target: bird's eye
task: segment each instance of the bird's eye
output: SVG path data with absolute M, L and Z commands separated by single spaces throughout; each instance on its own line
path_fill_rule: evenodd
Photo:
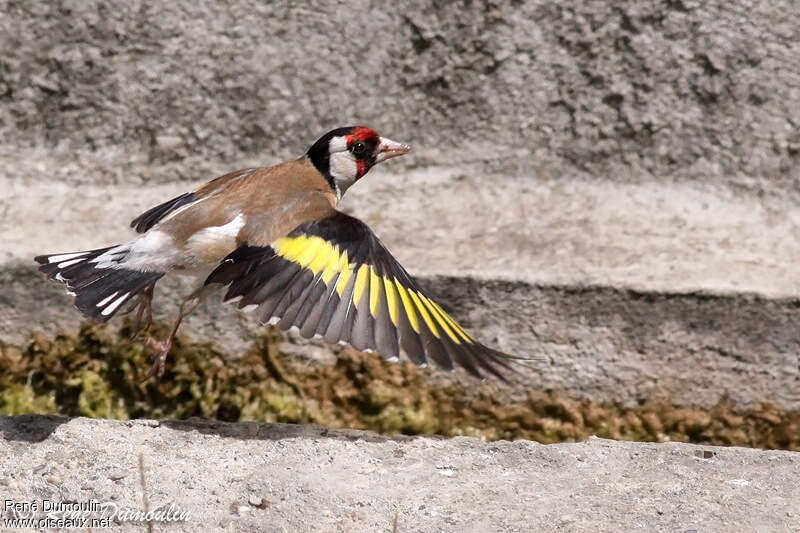
M 360 141 L 356 141 L 351 147 L 351 151 L 354 155 L 359 156 L 363 155 L 366 151 L 366 144 Z

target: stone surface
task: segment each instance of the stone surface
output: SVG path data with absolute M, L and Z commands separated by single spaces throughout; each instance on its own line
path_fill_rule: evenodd
M 59 289 L 37 277 L 29 258 L 35 253 L 88 248 L 130 238 L 126 223 L 141 210 L 221 172 L 298 154 L 321 132 L 345 123 L 364 122 L 416 147 L 412 155 L 376 171 L 348 195 L 344 207 L 369 222 L 406 266 L 482 339 L 503 349 L 544 358 L 512 393 L 533 387 L 628 404 L 654 398 L 707 407 L 724 400 L 741 406 L 770 402 L 786 410 L 800 407 L 799 226 L 796 204 L 800 196 L 800 74 L 795 6 L 786 0 L 753 6 L 744 2 L 455 2 L 436 6 L 404 0 L 389 10 L 364 4 L 227 2 L 0 2 L 0 188 L 0 341 L 22 344 L 33 329 L 77 328 L 78 318 Z M 185 325 L 184 335 L 216 340 L 235 358 L 258 328 L 235 312 L 210 305 Z M 176 304 L 175 285 L 164 284 L 159 316 L 167 317 Z
M 603 285 L 647 291 L 684 293 L 702 291 L 720 294 L 750 292 L 774 298 L 796 297 L 800 292 L 800 239 L 800 213 L 787 201 L 762 201 L 750 195 L 689 184 L 621 184 L 608 181 L 525 179 L 483 174 L 474 166 L 429 167 L 401 172 L 390 163 L 374 170 L 347 193 L 341 208 L 370 224 L 395 255 L 415 274 L 442 274 L 491 279 L 517 280 L 550 285 Z M 190 184 L 181 182 L 156 185 L 99 185 L 77 188 L 65 183 L 36 181 L 34 166 L 43 162 L 19 159 L 8 169 L 15 174 L 0 180 L 0 187 L 7 193 L 0 201 L 4 218 L 0 225 L 0 242 L 8 243 L 0 252 L 0 262 L 28 265 L 33 256 L 46 251 L 75 250 L 128 241 L 135 235 L 127 223 L 143 211 L 214 177 L 212 173 Z
M 123 509 L 142 510 L 146 498 L 150 509 L 171 505 L 190 514 L 185 521 L 166 525 L 172 531 L 222 530 L 229 531 L 554 531 L 666 530 L 671 531 L 792 531 L 800 527 L 798 476 L 800 472 L 800 453 L 686 445 L 618 442 L 592 438 L 583 443 L 543 445 L 525 441 L 483 442 L 477 439 L 387 438 L 365 432 L 333 431 L 311 426 L 224 423 L 195 421 L 173 422 L 138 421 L 126 422 L 32 416 L 0 417 L 0 467 L 3 498 L 17 501 L 112 502 Z

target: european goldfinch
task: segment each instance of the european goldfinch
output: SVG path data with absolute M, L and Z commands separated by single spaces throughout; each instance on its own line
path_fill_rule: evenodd
M 315 142 L 303 156 L 266 168 L 251 168 L 231 172 L 142 213 L 130 223 L 140 235 L 128 243 L 92 250 L 39 256 L 35 258 L 49 278 L 65 284 L 79 310 L 86 316 L 104 323 L 120 312 L 130 312 L 138 303 L 137 324 L 145 314 L 146 328 L 151 322 L 151 303 L 154 285 L 167 273 L 194 277 L 194 289 L 183 302 L 167 340 L 146 339 L 157 351 L 151 374 L 163 375 L 166 358 L 181 321 L 210 291 L 226 288 L 225 301 L 238 302 L 239 309 L 254 310 L 260 321 L 278 325 L 283 331 L 295 327 L 303 337 L 349 344 L 361 351 L 375 351 L 387 359 L 398 360 L 401 350 L 418 366 L 432 360 L 443 369 L 452 369 L 455 363 L 479 378 L 484 370 L 502 378 L 498 367 L 509 368 L 508 357 L 479 343 L 424 292 L 364 223 L 335 209 L 343 194 L 376 164 L 409 152 L 409 147 L 382 137 L 370 127 L 357 126 L 334 129 Z

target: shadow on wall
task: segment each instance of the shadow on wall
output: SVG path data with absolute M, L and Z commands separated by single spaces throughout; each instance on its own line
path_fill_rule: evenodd
M 154 426 L 163 426 L 180 431 L 201 433 L 242 440 L 277 440 L 299 438 L 331 438 L 348 441 L 362 440 L 370 442 L 405 441 L 416 438 L 412 436 L 384 436 L 370 432 L 359 430 L 333 429 L 311 424 L 301 424 L 263 423 L 253 422 L 233 423 L 214 420 L 191 419 L 182 421 L 172 420 L 153 422 Z M 58 427 L 70 421 L 70 416 L 28 414 L 26 415 L 6 416 L 0 415 L 0 431 L 6 441 L 41 442 L 47 440 Z

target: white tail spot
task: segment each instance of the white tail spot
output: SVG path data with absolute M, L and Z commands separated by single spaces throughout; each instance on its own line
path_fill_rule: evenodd
M 126 292 L 105 308 L 101 313 L 103 316 L 107 316 L 111 314 L 123 303 L 130 293 L 131 292 Z
M 394 356 L 387 358 L 387 361 L 391 363 L 395 363 L 399 362 L 399 357 L 395 356 Z
M 79 257 L 85 256 L 90 252 L 85 251 L 83 252 L 70 253 L 64 254 L 54 255 L 47 258 L 49 263 L 57 263 L 63 261 L 67 261 L 74 258 Z
M 95 307 L 102 307 L 104 306 L 116 296 L 119 292 L 120 291 L 116 291 L 110 295 L 97 303 Z
M 258 308 L 258 305 L 256 304 L 251 304 L 244 306 L 242 309 L 242 311 L 247 312 L 251 312 Z
M 58 263 L 57 267 L 61 269 L 63 269 L 72 265 L 78 263 L 82 262 L 85 259 L 79 258 L 70 260 Z

